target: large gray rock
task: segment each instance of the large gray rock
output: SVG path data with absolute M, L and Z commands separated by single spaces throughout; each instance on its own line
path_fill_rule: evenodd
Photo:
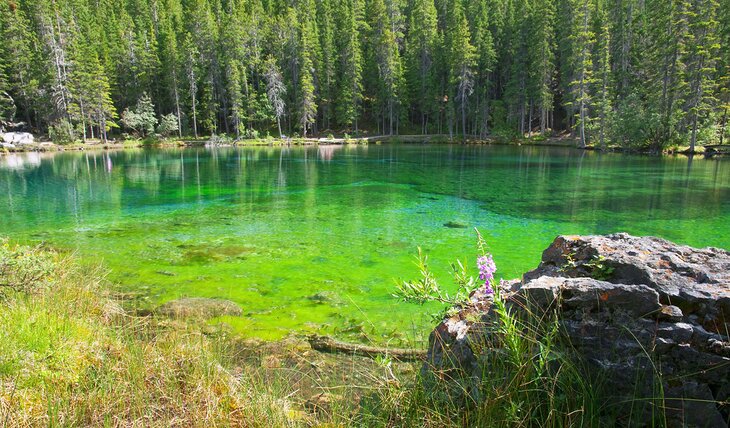
M 615 399 L 616 406 L 635 406 L 625 411 L 636 413 L 636 404 L 625 399 L 637 396 L 656 397 L 658 384 L 662 386 L 669 426 L 687 426 L 728 427 L 730 409 L 721 403 L 730 397 L 730 305 L 730 252 L 714 248 L 698 249 L 675 245 L 663 239 L 616 234 L 605 236 L 559 236 L 545 251 L 539 267 L 517 280 L 502 284 L 502 295 L 513 314 L 519 318 L 556 312 L 565 343 L 569 343 L 576 357 L 588 364 L 591 374 L 600 378 Z M 431 334 L 429 352 L 424 371 L 436 373 L 440 379 L 455 378 L 477 380 L 489 372 L 489 367 L 484 367 L 485 353 L 495 351 L 501 345 L 492 298 L 479 289 L 470 297 L 470 301 L 440 323 Z M 649 404 L 642 410 L 651 411 Z
M 2 134 L 2 139 L 5 143 L 9 144 L 18 145 L 30 145 L 34 144 L 34 137 L 32 134 L 25 132 L 10 132 Z
M 222 316 L 238 316 L 242 315 L 242 309 L 235 303 L 228 300 L 204 298 L 183 298 L 170 301 L 155 309 L 155 313 L 173 318 L 194 318 L 207 319 Z
M 588 277 L 603 279 L 613 283 L 646 285 L 657 291 L 662 304 L 679 307 L 685 316 L 696 315 L 700 323 L 708 330 L 727 333 L 730 328 L 730 252 L 721 249 L 713 248 L 698 249 L 677 245 L 663 239 L 652 237 L 634 237 L 624 233 L 604 236 L 559 236 L 544 253 L 539 268 L 524 274 L 525 281 L 543 276 Z

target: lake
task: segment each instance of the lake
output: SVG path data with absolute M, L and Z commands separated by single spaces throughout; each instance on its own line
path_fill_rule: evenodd
M 432 315 L 438 308 L 400 302 L 392 295 L 397 280 L 417 278 L 415 255 L 419 245 L 429 256 L 430 265 L 448 288 L 450 263 L 458 258 L 475 268 L 475 227 L 482 232 L 497 263 L 497 278 L 514 278 L 538 264 L 542 250 L 559 234 L 600 234 L 623 231 L 639 235 L 655 235 L 688 245 L 730 248 L 730 161 L 680 157 L 652 157 L 592 152 L 566 148 L 469 145 L 384 145 L 336 146 L 100 151 L 47 154 L 29 153 L 0 156 L 0 234 L 21 242 L 47 242 L 56 247 L 76 250 L 85 260 L 104 262 L 116 287 L 135 296 L 135 305 L 151 308 L 162 302 L 184 296 L 218 297 L 233 300 L 243 308 L 245 316 L 220 319 L 242 335 L 275 340 L 293 332 L 316 332 L 356 340 L 412 344 L 423 341 L 433 323 Z

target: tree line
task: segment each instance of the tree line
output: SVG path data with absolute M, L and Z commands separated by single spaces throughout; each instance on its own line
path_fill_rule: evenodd
M 584 145 L 616 145 L 658 149 L 670 144 L 701 144 L 726 142 L 730 91 L 730 0 L 0 0 L 0 118 L 6 123 L 20 121 L 57 139 L 106 138 L 108 133 L 204 135 L 225 134 L 239 138 L 256 137 L 265 133 L 308 136 L 334 132 L 385 134 L 412 133 L 448 134 L 467 137 L 514 136 L 570 132 Z

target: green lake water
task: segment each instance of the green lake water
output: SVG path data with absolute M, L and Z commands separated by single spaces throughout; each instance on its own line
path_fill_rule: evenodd
M 58 247 L 77 250 L 86 260 L 102 260 L 111 271 L 110 278 L 120 290 L 140 295 L 138 305 L 149 307 L 184 295 L 232 299 L 244 309 L 244 317 L 221 319 L 243 335 L 274 339 L 295 332 L 320 332 L 358 340 L 416 342 L 424 339 L 433 323 L 430 315 L 436 308 L 400 302 L 392 296 L 396 280 L 418 277 L 414 256 L 419 245 L 430 257 L 430 265 L 448 287 L 449 263 L 458 258 L 474 266 L 476 226 L 488 241 L 498 267 L 497 277 L 513 278 L 537 265 L 542 251 L 557 235 L 619 232 L 656 235 L 688 245 L 730 248 L 730 161 L 596 153 L 562 148 L 494 146 L 404 145 L 347 146 L 343 147 L 183 149 L 0 155 L 0 234 L 21 242 L 46 242 Z M 445 227 L 450 221 L 466 228 Z

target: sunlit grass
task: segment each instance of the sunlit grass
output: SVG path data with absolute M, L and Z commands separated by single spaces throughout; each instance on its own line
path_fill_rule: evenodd
M 662 401 L 660 388 L 651 400 L 636 398 L 636 415 L 622 415 L 606 400 L 600 376 L 593 376 L 562 339 L 556 311 L 526 305 L 518 316 L 496 291 L 491 318 L 474 319 L 472 328 L 490 331 L 470 343 L 479 363 L 475 370 L 459 371 L 457 366 L 421 370 L 421 363 L 398 363 L 385 355 L 372 360 L 348 355 L 323 357 L 296 340 L 269 348 L 241 347 L 241 341 L 224 333 L 224 327 L 179 320 L 132 316 L 107 296 L 106 270 L 98 266 L 89 266 L 70 256 L 39 248 L 13 247 L 9 254 L 20 255 L 27 261 L 37 257 L 39 265 L 50 259 L 54 273 L 28 290 L 2 290 L 0 307 L 0 427 L 71 426 L 210 427 L 243 426 L 279 427 L 290 426 L 457 427 L 609 427 L 621 417 L 621 423 L 643 422 L 642 404 Z M 660 410 L 648 422 L 652 427 L 666 424 Z M 258 355 L 252 360 L 245 353 Z
M 116 304 L 104 296 L 105 274 L 101 268 L 82 266 L 69 256 L 54 254 L 55 277 L 43 287 L 28 293 L 6 293 L 0 303 L 0 403 L 0 426 L 16 427 L 37 426 L 283 426 L 292 424 L 285 413 L 286 406 L 274 399 L 275 394 L 268 385 L 256 384 L 242 372 L 234 373 L 221 364 L 223 348 L 216 338 L 203 335 L 198 327 L 186 324 L 129 316 Z

